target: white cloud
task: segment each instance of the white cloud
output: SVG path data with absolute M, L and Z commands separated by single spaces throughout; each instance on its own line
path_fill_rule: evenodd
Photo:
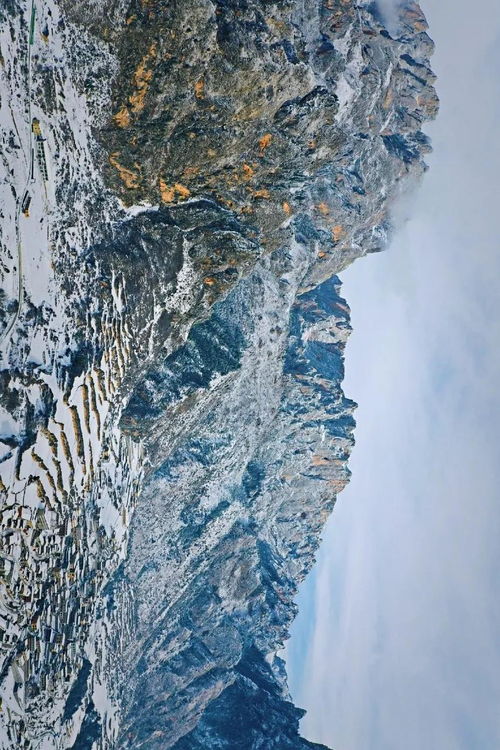
M 496 0 L 460 1 L 428 0 L 424 5 L 438 49 L 434 62 L 442 106 L 439 121 L 430 129 L 435 148 L 430 170 L 412 208 L 412 219 L 400 230 L 390 252 L 359 261 L 344 274 L 344 292 L 352 308 L 354 332 L 347 354 L 346 394 L 358 401 L 357 445 L 351 464 L 354 479 L 342 495 L 326 534 L 315 579 L 315 627 L 303 673 L 292 672 L 294 698 L 310 712 L 302 724 L 306 735 L 342 750 L 496 750 L 500 745 L 500 604 L 498 574 L 500 567 L 500 454 L 500 225 L 499 198 L 500 152 L 497 142 L 500 119 L 498 96 L 500 9 Z
M 395 34 L 398 32 L 399 22 L 399 12 L 402 4 L 402 0 L 376 0 L 376 4 L 380 11 L 384 20 L 384 22 L 388 30 L 391 34 Z

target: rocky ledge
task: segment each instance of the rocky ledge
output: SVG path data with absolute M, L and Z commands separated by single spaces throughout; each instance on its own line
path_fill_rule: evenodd
M 438 110 L 429 61 L 433 46 L 419 5 L 403 1 L 397 30 L 387 27 L 377 3 L 366 0 L 275 0 L 6 0 L 0 9 L 1 241 L 0 546 L 0 747 L 44 749 L 294 749 L 319 747 L 299 736 L 301 710 L 292 706 L 280 653 L 294 615 L 297 586 L 311 568 L 323 526 L 349 476 L 347 464 L 353 441 L 355 404 L 342 394 L 343 354 L 351 324 L 337 274 L 359 256 L 383 249 L 390 234 L 390 204 L 422 174 L 429 143 L 420 126 Z

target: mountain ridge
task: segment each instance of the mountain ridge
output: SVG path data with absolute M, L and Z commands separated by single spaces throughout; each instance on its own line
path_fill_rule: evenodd
M 389 34 L 374 3 L 331 0 L 305 5 L 297 0 L 220 0 L 169 4 L 156 0 L 10 2 L 1 10 L 1 118 L 3 155 L 1 245 L 1 491 L 0 588 L 1 681 L 0 748 L 59 748 L 320 748 L 299 736 L 300 711 L 291 703 L 280 653 L 294 615 L 297 586 L 311 568 L 323 526 L 348 478 L 355 405 L 342 391 L 344 347 L 351 329 L 338 274 L 356 258 L 383 248 L 390 237 L 390 206 L 422 176 L 430 144 L 420 127 L 438 108 L 429 61 L 433 48 L 420 7 L 411 1 L 401 6 L 399 34 Z

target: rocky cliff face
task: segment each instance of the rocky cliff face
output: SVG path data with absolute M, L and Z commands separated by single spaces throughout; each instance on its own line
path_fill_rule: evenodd
M 15 748 L 224 748 L 231 749 L 319 747 L 298 736 L 299 710 L 291 703 L 279 654 L 295 612 L 294 594 L 312 565 L 323 525 L 349 475 L 347 463 L 353 440 L 353 403 L 342 394 L 343 352 L 349 329 L 349 308 L 340 295 L 338 273 L 359 256 L 382 249 L 388 238 L 391 201 L 423 171 L 428 142 L 419 128 L 438 108 L 428 59 L 433 49 L 418 5 L 404 3 L 398 33 L 386 29 L 376 2 L 345 0 L 200 0 L 175 3 L 158 0 L 7 0 L 0 11 L 2 177 L 1 260 L 0 565 L 0 748 Z

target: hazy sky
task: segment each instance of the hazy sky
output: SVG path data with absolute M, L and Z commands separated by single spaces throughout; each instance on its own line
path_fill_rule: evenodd
M 343 276 L 345 295 L 351 307 L 354 331 L 347 354 L 345 392 L 359 403 L 351 485 L 341 496 L 327 528 L 317 568 L 303 588 L 299 601 L 301 610 L 287 654 L 293 698 L 309 712 L 301 727 L 306 736 L 341 750 L 499 750 L 500 744 L 500 429 L 500 0 L 421 0 L 437 47 L 433 62 L 441 104 L 439 119 L 428 130 L 436 150 L 428 159 L 431 168 L 406 214 L 410 217 L 387 252 L 357 261 Z

